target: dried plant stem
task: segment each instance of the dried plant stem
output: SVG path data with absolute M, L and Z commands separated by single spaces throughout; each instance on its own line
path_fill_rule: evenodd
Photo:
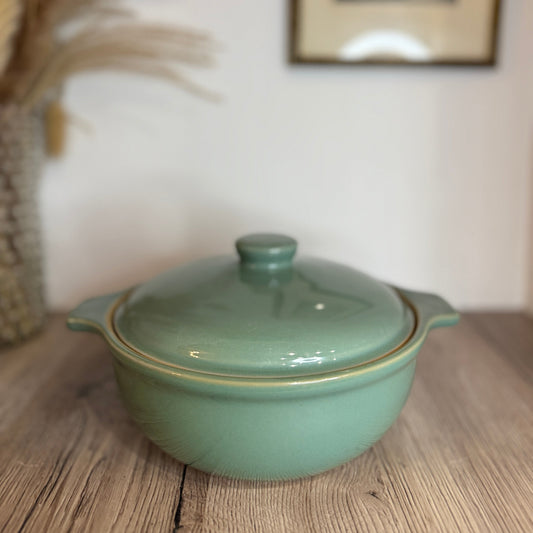
M 13 39 L 20 26 L 20 20 L 22 12 L 22 2 L 19 0 L 1 0 L 0 7 L 0 76 L 4 72 L 9 62 L 13 52 Z
M 34 78 L 28 81 L 28 89 L 21 97 L 24 107 L 32 107 L 51 88 L 60 84 L 73 74 L 89 70 L 114 69 L 159 77 L 177 84 L 182 88 L 212 99 L 215 95 L 191 82 L 175 67 L 169 66 L 172 62 L 192 66 L 208 66 L 212 63 L 211 44 L 204 35 L 188 32 L 176 33 L 168 28 L 154 27 L 138 28 L 130 26 L 120 26 L 96 32 L 88 31 L 81 33 L 64 45 L 58 47 L 52 55 L 48 63 L 47 68 L 37 73 Z

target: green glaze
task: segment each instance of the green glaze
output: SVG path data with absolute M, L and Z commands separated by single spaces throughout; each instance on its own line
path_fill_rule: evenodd
M 204 259 L 169 271 L 134 289 L 117 310 L 114 323 L 117 332 L 123 341 L 134 349 L 175 367 L 223 375 L 258 376 L 294 376 L 331 371 L 364 363 L 393 350 L 409 336 L 414 326 L 413 312 L 393 289 L 364 274 L 342 265 L 322 260 L 306 258 L 293 261 L 297 243 L 293 239 L 274 235 L 253 235 L 237 240 L 237 247 L 241 260 L 232 256 Z
M 292 261 L 297 249 L 297 242 L 293 239 L 284 235 L 268 234 L 253 234 L 241 238 L 236 241 L 236 248 L 240 257 L 241 263 L 244 268 L 248 269 L 264 271 L 270 271 L 288 269 L 292 268 Z
M 373 288 L 375 281 L 368 278 L 371 289 L 365 286 L 359 273 L 348 269 L 366 295 L 399 295 L 400 311 L 413 319 L 413 329 L 404 343 L 391 353 L 364 363 L 356 356 L 351 367 L 331 365 L 319 374 L 315 365 L 300 367 L 298 375 L 287 372 L 263 372 L 258 356 L 249 376 L 241 371 L 221 372 L 216 360 L 213 373 L 208 366 L 200 367 L 175 365 L 175 359 L 141 353 L 124 342 L 119 336 L 117 315 L 125 312 L 125 305 L 138 289 L 86 301 L 70 314 L 68 324 L 72 329 L 98 332 L 106 339 L 112 351 L 115 374 L 125 405 L 132 417 L 151 440 L 177 459 L 204 471 L 245 479 L 288 479 L 314 474 L 336 466 L 358 455 L 378 440 L 396 419 L 407 398 L 412 383 L 417 354 L 430 328 L 451 325 L 457 321 L 458 314 L 438 296 L 385 287 L 383 292 Z M 250 283 L 235 275 L 245 269 L 253 274 L 252 295 L 264 286 L 255 282 L 257 273 L 271 276 L 293 271 L 287 286 L 295 283 L 294 270 L 317 273 L 334 267 L 335 274 L 343 273 L 333 300 L 342 294 L 339 288 L 350 276 L 337 265 L 313 261 L 290 265 L 289 241 L 278 256 L 249 253 L 241 266 L 220 259 L 198 263 L 194 269 L 220 273 L 220 265 L 230 269 L 230 293 L 232 324 L 239 318 L 246 320 L 246 313 L 239 314 L 239 299 L 234 299 L 234 289 Z M 211 285 L 198 273 L 196 286 L 190 290 L 208 302 L 208 290 L 219 285 Z M 307 276 L 303 282 L 296 274 L 299 285 L 294 289 L 297 295 L 310 290 Z M 262 337 L 257 346 L 268 359 L 268 339 Z M 295 307 L 289 305 L 280 320 L 291 320 Z M 174 271 L 169 280 L 181 281 L 184 270 Z M 167 286 L 169 302 L 180 293 Z M 317 286 L 321 289 L 332 280 L 325 276 Z M 239 297 L 248 303 L 249 294 L 245 291 Z M 160 277 L 151 288 L 157 288 L 164 278 Z M 257 263 L 277 266 L 248 267 Z M 215 301 L 220 302 L 224 292 L 219 292 Z M 253 336 L 248 335 L 246 342 L 253 344 Z M 202 313 L 204 327 L 210 326 Z M 272 315 L 263 310 L 266 320 Z M 351 302 L 355 297 L 355 288 L 350 297 Z M 329 328 L 332 318 L 324 324 Z

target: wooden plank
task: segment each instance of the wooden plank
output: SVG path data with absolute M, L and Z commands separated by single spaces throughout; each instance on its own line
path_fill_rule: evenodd
M 0 531 L 79 531 L 104 533 L 108 531 L 273 532 L 434 531 L 533 532 L 533 388 L 530 381 L 533 349 L 533 324 L 522 315 L 475 315 L 466 316 L 457 327 L 434 331 L 420 354 L 415 382 L 407 405 L 396 424 L 372 449 L 350 463 L 319 476 L 298 481 L 271 483 L 237 481 L 211 476 L 180 465 L 150 444 L 130 421 L 119 400 L 107 348 L 98 337 L 65 331 L 63 316 L 52 319 L 45 334 L 18 348 L 0 353 Z
M 310 479 L 286 483 L 243 482 L 214 477 L 189 469 L 185 478 L 180 524 L 186 532 L 281 531 L 301 532 L 380 531 L 457 531 L 482 532 L 533 531 L 533 443 L 532 388 L 522 377 L 519 367 L 507 361 L 505 353 L 475 327 L 472 319 L 466 316 L 456 328 L 433 331 L 419 357 L 417 374 L 410 399 L 398 421 L 382 440 L 366 453 L 344 466 Z M 533 340 L 529 336 L 523 340 L 525 352 L 533 353 Z M 518 327 L 511 318 L 508 328 Z
M 55 317 L 50 323 L 45 334 L 20 348 L 0 353 L 0 407 L 2 411 L 0 433 L 0 531 L 12 532 L 19 531 L 51 532 L 74 531 L 173 531 L 183 467 L 161 452 L 144 437 L 131 422 L 120 403 L 106 345 L 95 336 L 75 334 L 66 331 L 63 317 Z
M 469 319 L 479 333 L 487 339 L 507 362 L 514 365 L 521 376 L 533 385 L 533 317 L 518 313 L 470 313 Z

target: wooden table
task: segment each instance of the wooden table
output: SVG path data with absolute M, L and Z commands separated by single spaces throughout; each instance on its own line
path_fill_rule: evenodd
M 352 462 L 319 476 L 298 481 L 278 483 L 244 482 L 214 477 L 184 466 L 161 452 L 136 429 L 120 403 L 106 346 L 97 336 L 67 332 L 63 316 L 52 317 L 45 332 L 22 347 L 0 352 L 0 531 L 66 532 L 71 531 L 104 533 L 108 531 L 149 532 L 344 532 L 374 531 L 395 532 L 533 532 L 533 321 L 520 314 L 467 314 L 456 328 L 434 330 L 419 355 L 417 373 L 411 396 L 398 421 L 379 443 Z

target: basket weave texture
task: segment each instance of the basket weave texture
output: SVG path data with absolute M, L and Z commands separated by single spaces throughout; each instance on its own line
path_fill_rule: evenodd
M 25 112 L 13 105 L 0 106 L 0 344 L 13 344 L 26 338 L 41 328 L 45 317 L 45 307 L 43 291 L 42 254 L 38 192 L 40 168 L 44 159 L 42 121 L 37 114 Z

